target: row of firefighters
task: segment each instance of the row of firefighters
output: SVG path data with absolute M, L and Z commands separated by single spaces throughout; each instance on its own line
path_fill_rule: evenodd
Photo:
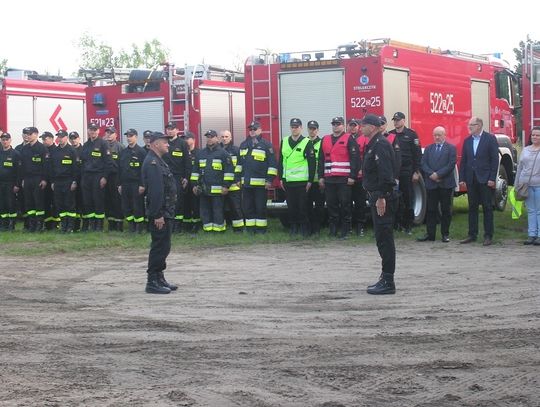
M 291 135 L 282 139 L 277 160 L 272 144 L 263 138 L 261 124 L 255 120 L 248 125 L 249 134 L 239 147 L 233 144 L 230 131 L 206 131 L 206 147 L 196 148 L 193 133 L 186 132 L 182 137 L 174 122 L 168 122 L 165 129 L 169 140 L 169 151 L 164 157 L 175 179 L 178 192 L 173 232 L 202 230 L 220 232 L 226 231 L 225 212 L 234 231 L 248 230 L 254 233 L 265 233 L 267 229 L 267 191 L 278 176 L 280 189 L 285 193 L 291 234 L 311 235 L 319 233 L 327 204 L 330 235 L 345 237 L 354 227 L 359 235 L 363 234 L 369 210 L 366 206 L 366 193 L 362 185 L 362 159 L 368 139 L 359 132 L 360 120 L 350 119 L 346 125 L 343 117 L 333 117 L 331 134 L 319 138 L 319 124 L 313 120 L 307 122 L 308 136 L 304 138 L 302 120 L 295 118 L 290 120 Z M 50 132 L 42 133 L 38 142 L 38 128 L 28 126 L 22 130 L 24 143 L 12 148 L 10 134 L 0 131 L 0 230 L 14 230 L 18 212 L 24 219 L 24 228 L 30 232 L 59 228 L 62 232 L 103 230 L 105 217 L 110 230 L 122 231 L 126 221 L 130 232 L 145 231 L 145 181 L 141 176 L 142 164 L 149 148 L 150 130 L 144 132 L 144 147 L 139 146 L 137 130 L 126 130 L 127 147 L 118 142 L 116 128 L 107 128 L 103 138 L 99 137 L 99 128 L 91 122 L 88 126 L 88 140 L 82 145 L 79 133 L 59 130 L 55 136 Z M 401 193 L 401 202 L 398 225 L 410 233 L 413 220 L 411 205 L 412 181 L 419 171 L 421 151 L 416 132 L 405 127 L 405 115 L 398 111 L 392 119 L 396 128 L 386 133 L 386 118 L 381 116 L 381 130 L 393 145 L 396 157 L 395 174 Z

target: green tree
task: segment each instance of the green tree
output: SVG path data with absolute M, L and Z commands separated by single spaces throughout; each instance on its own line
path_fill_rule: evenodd
M 3 77 L 7 68 L 7 64 L 8 60 L 6 59 L 2 59 L 4 60 L 0 60 L 0 77 Z

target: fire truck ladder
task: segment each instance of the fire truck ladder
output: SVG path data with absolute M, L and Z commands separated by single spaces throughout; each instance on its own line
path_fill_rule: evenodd
M 177 128 L 180 129 L 183 135 L 189 128 L 189 107 L 187 101 L 187 96 L 189 93 L 188 82 L 185 77 L 179 77 L 176 73 L 175 67 L 172 63 L 168 65 L 169 94 L 169 105 L 168 120 L 177 122 Z M 184 103 L 184 109 L 182 114 L 174 114 L 174 105 L 179 103 Z
M 527 73 L 530 79 L 529 83 L 530 85 L 530 113 L 531 120 L 530 124 L 531 128 L 540 125 L 540 94 L 535 95 L 534 88 L 540 88 L 540 44 L 529 43 L 527 46 L 528 48 L 526 53 L 528 61 L 527 62 Z
M 272 117 L 271 110 L 271 95 L 272 97 L 270 74 L 270 64 L 268 59 L 271 55 L 265 54 L 260 56 L 258 62 L 264 61 L 265 71 L 264 78 L 251 81 L 252 103 L 253 118 L 249 118 L 251 119 L 260 121 L 261 118 L 268 118 L 269 125 L 267 130 L 263 128 L 262 133 L 268 135 L 267 139 L 270 140 L 273 133 Z M 268 96 L 255 96 L 255 90 L 256 84 L 261 84 L 257 87 L 260 88 L 266 89 L 265 94 Z M 255 75 L 255 67 L 263 66 L 260 64 L 254 64 L 252 58 L 251 65 L 251 72 L 254 79 Z M 258 111 L 255 110 L 257 105 L 262 105 L 269 108 Z M 258 104 L 257 101 L 267 101 L 267 103 Z

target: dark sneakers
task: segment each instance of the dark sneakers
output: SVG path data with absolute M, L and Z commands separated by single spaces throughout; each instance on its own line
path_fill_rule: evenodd
M 395 294 L 396 290 L 394 281 L 390 281 L 390 278 L 385 278 L 384 273 L 378 281 L 374 284 L 367 287 L 367 293 L 370 294 L 376 295 L 391 294 Z
M 148 281 L 145 289 L 146 293 L 159 294 L 169 294 L 171 291 L 171 289 L 160 284 L 159 281 L 154 279 L 155 280 L 152 280 Z
M 529 236 L 527 240 L 522 243 L 525 245 L 535 245 L 535 244 L 537 241 L 537 237 L 533 236 Z
M 478 239 L 477 238 L 472 236 L 469 236 L 459 242 L 461 244 L 466 244 L 474 242 Z

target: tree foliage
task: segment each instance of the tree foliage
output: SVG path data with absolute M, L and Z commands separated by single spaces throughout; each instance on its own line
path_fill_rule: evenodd
M 7 59 L 4 59 L 0 60 L 0 77 L 4 76 L 7 68 L 7 64 L 8 60 Z
M 79 40 L 78 45 L 81 57 L 81 65 L 86 69 L 125 68 L 151 68 L 159 64 L 167 61 L 169 52 L 156 38 L 150 41 L 145 41 L 143 45 L 132 44 L 132 49 L 127 51 L 123 49 L 115 50 L 108 44 L 100 42 L 88 33 L 84 33 Z

